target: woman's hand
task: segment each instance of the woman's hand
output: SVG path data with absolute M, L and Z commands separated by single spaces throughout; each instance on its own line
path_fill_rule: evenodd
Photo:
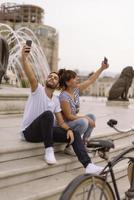
M 67 132 L 67 138 L 70 142 L 68 143 L 71 144 L 74 142 L 74 136 L 73 131 L 69 129 Z
M 108 68 L 109 66 L 108 62 L 106 62 L 103 60 L 101 64 L 101 69 L 104 70 Z

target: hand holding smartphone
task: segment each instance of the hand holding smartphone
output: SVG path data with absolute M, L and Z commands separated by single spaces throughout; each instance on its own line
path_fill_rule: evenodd
M 108 64 L 108 60 L 105 56 L 104 58 L 104 62 L 103 60 L 104 64 Z
M 28 48 L 26 48 L 25 52 L 28 53 L 30 52 L 30 48 L 32 44 L 32 40 L 26 40 L 26 46 L 27 44 Z
M 103 70 L 107 69 L 109 67 L 108 60 L 105 56 L 104 59 L 105 60 L 103 60 L 101 65 L 102 69 Z

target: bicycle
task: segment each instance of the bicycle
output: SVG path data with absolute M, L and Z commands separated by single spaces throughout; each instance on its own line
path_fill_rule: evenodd
M 116 156 L 109 160 L 108 153 L 112 147 L 113 148 L 114 148 L 114 144 L 112 140 L 100 140 L 94 139 L 87 143 L 87 147 L 93 151 L 98 152 L 99 156 L 102 158 L 107 161 L 107 163 L 100 175 L 87 174 L 83 174 L 78 176 L 70 182 L 63 192 L 59 200 L 121 200 L 121 196 L 120 196 L 116 181 L 115 176 L 113 169 L 116 164 L 123 160 L 128 159 L 128 165 L 127 169 L 128 177 L 130 183 L 130 187 L 125 193 L 125 199 L 123 200 L 129 200 L 134 199 L 134 156 L 128 154 L 134 152 L 134 141 L 133 143 L 130 147 L 124 150 Z M 126 131 L 122 131 L 115 127 L 117 125 L 117 121 L 113 119 L 112 119 L 107 122 L 107 124 L 114 129 L 119 132 L 124 133 L 131 131 L 134 131 L 134 129 L 132 128 Z M 108 175 L 110 175 L 112 180 L 113 188 L 112 188 L 107 179 L 108 179 Z

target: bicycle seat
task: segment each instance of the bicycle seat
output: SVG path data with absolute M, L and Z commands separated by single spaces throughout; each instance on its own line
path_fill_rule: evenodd
M 108 139 L 110 140 L 104 140 L 92 139 L 87 142 L 87 147 L 90 148 L 96 148 L 108 150 L 112 148 L 114 148 L 114 144 L 112 140 Z

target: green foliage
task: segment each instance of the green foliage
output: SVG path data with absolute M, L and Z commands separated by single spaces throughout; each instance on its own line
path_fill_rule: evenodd
M 21 79 L 21 87 L 24 88 L 29 88 L 29 84 L 28 80 L 24 79 Z

